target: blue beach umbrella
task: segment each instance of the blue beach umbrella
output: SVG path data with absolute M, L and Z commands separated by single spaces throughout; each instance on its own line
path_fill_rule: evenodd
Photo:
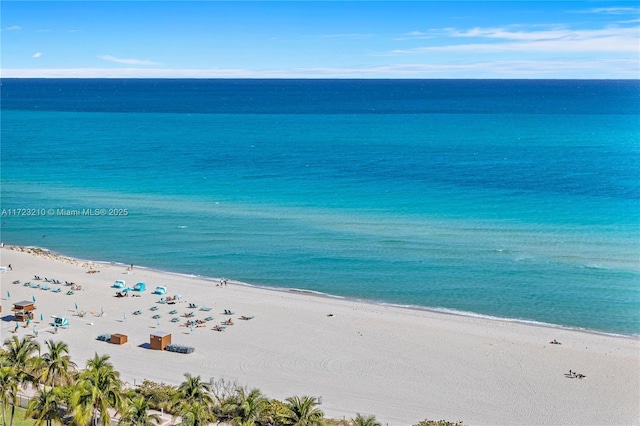
M 78 310 L 78 305 L 76 301 L 75 305 L 75 309 Z
M 36 300 L 36 297 L 34 296 L 36 295 L 32 296 L 32 300 L 35 304 Z
M 7 291 L 7 298 L 10 298 L 10 293 L 11 292 Z
M 40 317 L 40 321 L 43 321 L 43 315 L 41 312 Z

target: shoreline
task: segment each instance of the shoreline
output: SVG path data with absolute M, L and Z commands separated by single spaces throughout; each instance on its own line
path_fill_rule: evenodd
M 36 249 L 13 250 L 7 247 L 0 249 L 3 267 L 12 264 L 12 269 L 0 274 L 2 311 L 0 324 L 2 337 L 34 335 L 37 326 L 39 344 L 51 339 L 69 344 L 71 358 L 81 367 L 96 353 L 108 355 L 124 381 L 133 385 L 144 379 L 176 385 L 184 379 L 184 373 L 225 380 L 261 390 L 268 397 L 282 400 L 293 395 L 322 397 L 321 409 L 331 418 L 352 418 L 358 413 L 375 416 L 383 424 L 406 426 L 427 418 L 462 421 L 466 424 L 587 424 L 640 424 L 640 343 L 638 339 L 451 314 L 328 297 L 304 291 L 276 290 L 229 281 L 229 286 L 212 285 L 217 281 L 135 267 L 132 274 L 126 274 L 126 265 L 86 261 Z M 172 343 L 195 347 L 195 352 L 187 355 L 149 349 L 149 334 L 161 330 L 172 333 Z M 13 333 L 12 302 L 37 299 L 34 323 Z M 114 280 L 126 280 L 128 285 L 145 281 L 148 289 L 134 297 L 117 298 L 113 286 Z M 167 295 L 183 294 L 183 300 L 173 305 L 158 303 L 161 296 L 150 294 L 157 285 L 167 286 Z M 61 280 L 62 293 L 43 289 L 44 280 L 34 281 L 34 275 Z M 127 334 L 129 342 L 119 345 L 96 340 L 100 334 Z M 185 326 L 187 312 L 198 318 L 213 317 L 202 329 Z M 67 316 L 70 326 L 57 332 L 49 324 L 52 316 Z M 211 327 L 231 317 L 235 323 L 220 332 Z M 81 285 L 83 289 L 68 295 L 65 280 Z M 583 380 L 566 376 L 570 369 L 587 375 Z M 211 313 L 189 307 L 189 303 L 212 308 Z M 40 284 L 39 289 L 23 285 L 26 281 Z M 236 313 L 230 317 L 222 313 L 229 308 Z
M 541 321 L 496 316 L 447 308 L 439 308 L 379 301 L 331 294 L 313 290 L 283 287 L 273 287 L 248 283 L 228 278 L 228 282 L 234 285 L 244 286 L 268 291 L 305 294 L 316 297 L 339 300 L 343 300 L 379 306 L 387 306 L 397 308 L 428 312 L 439 314 L 483 319 L 493 321 L 520 324 L 551 329 L 565 330 L 613 337 L 626 338 L 640 341 L 640 334 L 627 334 L 549 323 Z M 30 250 L 47 254 L 55 258 L 59 258 L 64 261 L 77 262 L 88 265 L 107 265 L 126 268 L 128 265 L 120 262 L 84 259 L 62 254 L 44 247 L 9 245 L 4 246 L 9 250 L 24 252 Z M 218 281 L 224 277 L 213 277 L 195 274 L 184 273 L 150 267 L 142 265 L 135 265 L 136 269 L 178 277 L 196 279 L 211 282 Z

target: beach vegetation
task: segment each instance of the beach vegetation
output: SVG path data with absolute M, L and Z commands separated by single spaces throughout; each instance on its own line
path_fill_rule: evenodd
M 20 340 L 16 335 L 4 341 L 3 350 L 1 354 L 2 365 L 8 367 L 14 371 L 7 378 L 14 382 L 15 388 L 10 388 L 11 392 L 15 391 L 12 397 L 9 393 L 7 401 L 10 401 L 11 411 L 9 425 L 13 426 L 17 401 L 17 391 L 18 387 L 25 387 L 30 383 L 36 382 L 36 374 L 34 374 L 37 365 L 39 361 L 40 345 L 35 341 L 33 336 L 29 335 Z M 4 418 L 6 423 L 6 414 Z
M 368 416 L 364 416 L 359 413 L 358 412 L 356 416 L 351 422 L 352 426 L 382 426 L 380 422 L 377 421 L 375 416 L 374 415 Z
M 119 378 L 119 374 L 109 360 L 109 355 L 100 356 L 95 354 L 94 358 L 90 359 L 85 370 L 81 372 L 76 390 L 72 396 L 71 401 L 74 422 L 79 425 L 109 425 L 111 420 L 109 409 L 120 411 L 123 405 L 123 398 L 122 383 Z
M 53 387 L 59 384 L 67 384 L 71 382 L 72 374 L 77 365 L 71 359 L 69 353 L 69 348 L 67 344 L 63 342 L 56 342 L 52 340 L 47 340 L 46 345 L 48 352 L 41 357 L 42 361 L 42 379 L 45 384 Z
M 18 385 L 18 380 L 13 367 L 9 366 L 2 366 L 0 369 L 0 400 L 2 404 L 2 411 L 3 425 L 7 426 L 7 409 L 10 405 L 12 409 L 11 423 L 13 423 L 13 415 L 15 411 L 15 406 L 17 405 Z
M 284 425 L 297 426 L 308 426 L 321 425 L 324 414 L 318 407 L 317 409 L 318 402 L 315 397 L 307 396 L 294 396 L 286 399 L 288 408 L 289 409 L 285 417 Z
M 60 398 L 55 387 L 48 388 L 44 388 L 39 390 L 29 402 L 26 410 L 25 417 L 29 417 L 35 419 L 34 426 L 39 426 L 43 425 L 50 426 L 54 424 L 61 424 L 64 411 L 63 411 L 60 405 Z
M 452 422 L 444 420 L 436 420 L 438 421 L 431 420 L 426 420 L 426 419 L 412 426 L 463 426 L 463 422 L 460 421 L 456 422 Z
M 20 385 L 24 385 L 35 382 L 36 378 L 35 372 L 40 359 L 40 345 L 31 335 L 27 335 L 23 339 L 19 339 L 17 336 L 13 336 L 5 341 L 3 345 L 4 349 L 2 355 L 2 365 L 13 367 L 17 379 Z
M 156 413 L 151 412 L 149 401 L 142 396 L 138 396 L 134 398 L 124 401 L 122 409 L 122 414 L 118 422 L 118 425 L 125 426 L 156 426 L 160 421 L 160 416 Z
M 228 399 L 226 403 L 222 406 L 222 411 L 229 416 L 233 423 L 239 426 L 243 425 L 247 426 L 252 425 L 262 420 L 262 414 L 266 407 L 268 400 L 257 388 L 247 392 L 243 387 L 236 390 L 236 395 Z
M 149 380 L 145 380 L 136 387 L 127 391 L 127 396 L 129 399 L 133 399 L 139 396 L 143 397 L 148 403 L 151 409 L 160 410 L 169 410 L 176 398 L 178 391 L 176 387 L 163 383 L 159 383 Z
M 210 405 L 199 401 L 186 401 L 180 405 L 179 411 L 175 414 L 183 420 L 177 425 L 184 426 L 203 426 L 218 421 L 212 410 Z

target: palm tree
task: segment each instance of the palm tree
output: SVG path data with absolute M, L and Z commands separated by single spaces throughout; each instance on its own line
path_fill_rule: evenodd
M 209 423 L 204 419 L 214 419 L 209 421 L 215 421 L 215 416 L 212 410 L 214 402 L 209 383 L 202 381 L 200 376 L 193 376 L 188 373 L 184 374 L 185 380 L 178 387 L 173 403 L 173 411 L 178 413 L 183 419 L 182 425 L 198 425 Z
M 12 426 L 15 413 L 15 407 L 17 400 L 17 386 L 26 387 L 27 384 L 36 382 L 36 377 L 35 370 L 37 366 L 39 358 L 35 353 L 40 351 L 40 345 L 35 341 L 33 336 L 25 336 L 21 341 L 17 336 L 13 336 L 4 342 L 3 346 L 7 348 L 2 352 L 2 359 L 3 365 L 12 369 L 13 373 L 12 379 L 16 385 L 15 395 L 11 400 L 11 412 L 10 425 Z
M 113 366 L 109 361 L 109 355 L 99 356 L 96 353 L 93 359 L 88 360 L 86 369 L 80 374 L 77 389 L 72 396 L 71 401 L 74 421 L 81 425 L 109 425 L 111 420 L 108 410 L 112 408 L 118 411 L 122 408 L 122 383 L 119 378 L 119 373 L 114 370 Z
M 139 396 L 128 403 L 124 409 L 124 413 L 119 420 L 118 425 L 129 426 L 154 426 L 162 420 L 159 415 L 155 413 L 149 413 L 150 408 L 148 400 L 142 396 Z
M 42 358 L 43 360 L 43 377 L 45 384 L 48 384 L 53 387 L 60 383 L 68 383 L 70 376 L 70 370 L 75 369 L 76 364 L 72 362 L 69 353 L 69 348 L 67 344 L 63 342 L 55 342 L 52 340 L 48 340 L 46 344 L 48 351 Z
M 33 426 L 41 426 L 43 423 L 49 426 L 53 425 L 53 421 L 61 422 L 59 399 L 55 388 L 46 389 L 46 388 L 37 392 L 34 398 L 32 398 L 29 402 L 25 416 L 35 418 L 36 420 Z
M 236 390 L 236 395 L 228 400 L 223 409 L 233 420 L 236 425 L 243 425 L 247 426 L 252 424 L 259 419 L 266 406 L 268 401 L 257 388 L 248 393 L 242 388 Z
M 14 368 L 9 366 L 0 367 L 0 401 L 2 404 L 2 409 L 3 425 L 7 426 L 7 420 L 6 409 L 11 404 L 13 408 L 17 403 L 18 383 Z M 13 422 L 13 409 L 12 414 L 11 422 Z
M 381 422 L 380 424 L 376 419 L 374 415 L 369 416 L 365 417 L 360 414 L 358 412 L 356 418 L 352 419 L 351 424 L 352 422 L 352 426 L 381 426 Z
M 286 399 L 289 410 L 287 414 L 286 425 L 299 426 L 304 426 L 321 425 L 324 414 L 321 410 L 317 408 L 317 400 L 315 397 L 305 396 L 301 397 L 295 396 Z
M 35 380 L 34 369 L 39 358 L 40 346 L 35 340 L 33 336 L 28 335 L 21 340 L 16 336 L 6 339 L 3 346 L 7 348 L 3 351 L 3 364 L 14 368 L 20 384 L 26 384 Z M 38 355 L 34 355 L 37 351 Z
M 183 421 L 178 425 L 185 426 L 201 426 L 206 425 L 217 420 L 211 409 L 210 405 L 196 401 L 185 401 L 180 407 L 177 415 L 181 417 Z
M 194 400 L 201 403 L 208 404 L 213 404 L 213 398 L 211 394 L 211 388 L 209 383 L 202 381 L 200 376 L 192 376 L 188 373 L 184 373 L 185 379 L 179 386 L 177 398 L 185 400 L 184 399 L 191 401 Z

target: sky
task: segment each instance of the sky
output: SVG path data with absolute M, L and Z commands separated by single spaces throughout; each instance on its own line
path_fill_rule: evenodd
M 0 3 L 1 77 L 172 78 L 519 78 L 640 79 L 640 2 L 634 1 L 235 1 L 4 1 Z

